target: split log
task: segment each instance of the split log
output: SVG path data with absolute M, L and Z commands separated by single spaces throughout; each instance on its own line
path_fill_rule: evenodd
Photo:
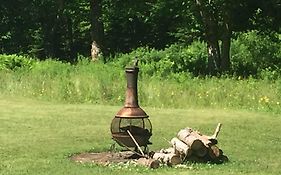
M 216 145 L 212 145 L 208 150 L 208 154 L 211 159 L 215 159 L 219 157 L 220 155 L 220 150 Z
M 219 122 L 214 133 L 212 136 L 207 136 L 210 141 L 211 141 L 213 145 L 218 143 L 217 138 L 219 133 L 221 129 L 222 124 L 220 123 Z
M 184 157 L 187 157 L 191 155 L 192 153 L 192 151 L 190 147 L 188 147 L 190 146 L 186 144 L 177 138 L 174 138 L 170 141 L 174 148 L 175 149 L 180 153 L 178 154 L 182 154 L 180 155 L 184 154 Z
M 221 157 L 219 156 L 223 154 L 222 153 L 219 148 L 215 145 L 211 145 L 213 146 L 209 147 L 208 152 L 209 157 L 212 159 L 217 159 L 219 157 Z
M 217 139 L 217 137 L 221 129 L 222 124 L 220 123 L 218 123 L 218 124 L 215 131 L 213 135 L 212 136 L 211 135 L 209 139 L 213 139 L 212 138 L 214 139 Z
M 177 155 L 173 153 L 167 153 L 169 154 L 161 153 L 156 153 L 153 155 L 153 159 L 159 160 L 160 162 L 170 166 L 175 165 L 182 163 L 182 161 L 179 155 Z
M 137 160 L 136 163 L 140 165 L 147 166 L 147 167 L 155 169 L 159 167 L 160 165 L 160 164 L 159 160 L 157 160 L 149 158 L 150 159 L 145 158 L 141 158 Z
M 199 157 L 203 157 L 207 155 L 208 151 L 208 149 L 204 146 L 199 149 L 192 152 Z

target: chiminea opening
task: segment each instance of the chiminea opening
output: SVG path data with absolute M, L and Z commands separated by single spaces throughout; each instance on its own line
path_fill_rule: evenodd
M 143 146 L 146 148 L 148 144 L 151 144 L 149 140 L 152 134 L 152 126 L 148 116 L 143 109 L 140 108 L 138 102 L 138 94 L 137 85 L 139 68 L 137 66 L 137 60 L 134 66 L 126 69 L 125 71 L 127 80 L 127 84 L 125 104 L 123 108 L 116 114 L 112 121 L 111 126 L 111 131 L 112 137 L 120 146 L 129 147 L 136 147 L 134 140 L 138 143 L 139 146 Z

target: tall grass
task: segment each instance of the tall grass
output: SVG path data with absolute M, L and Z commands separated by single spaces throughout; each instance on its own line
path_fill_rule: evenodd
M 21 96 L 71 103 L 95 103 L 100 104 L 123 105 L 126 82 L 123 68 L 113 63 L 106 64 L 100 63 L 91 63 L 82 59 L 78 64 L 73 65 L 56 61 L 46 60 L 48 61 L 37 62 L 33 64 L 31 68 L 21 68 L 14 70 L 1 70 L 0 77 L 0 94 L 4 95 Z M 163 78 L 156 76 L 151 76 L 141 73 L 139 84 L 139 101 L 142 106 L 162 107 L 183 108 L 195 107 L 226 108 L 242 108 L 252 110 L 261 110 L 277 112 L 281 112 L 281 79 L 274 80 L 249 78 L 245 79 L 238 77 L 229 77 L 219 78 L 213 77 L 195 78 L 186 73 L 172 74 Z M 139 68 L 142 69 L 142 64 Z
M 0 77 L 1 83 L 0 87 L 1 93 L 6 94 L 40 98 L 42 99 L 62 101 L 74 103 L 88 102 L 91 103 L 110 103 L 115 101 L 114 97 L 118 95 L 120 91 L 124 91 L 124 87 L 117 85 L 125 78 L 120 74 L 122 73 L 121 69 L 116 68 L 113 66 L 107 66 L 103 64 L 91 64 L 86 61 L 81 61 L 78 65 L 73 65 L 56 61 L 47 60 L 47 61 L 38 62 L 34 64 L 32 69 L 23 69 L 12 71 L 2 71 Z
M 246 79 L 225 78 L 221 79 L 212 77 L 203 79 L 195 78 L 191 78 L 181 83 L 178 83 L 172 80 L 163 80 L 161 81 L 151 80 L 146 83 L 142 83 L 148 88 L 141 88 L 145 90 L 142 96 L 147 104 L 151 106 L 155 103 L 159 106 L 165 107 L 170 106 L 174 107 L 185 108 L 190 106 L 195 107 L 208 107 L 231 108 L 242 108 L 254 110 L 279 111 L 280 105 L 280 85 L 281 81 L 269 82 L 264 80 Z

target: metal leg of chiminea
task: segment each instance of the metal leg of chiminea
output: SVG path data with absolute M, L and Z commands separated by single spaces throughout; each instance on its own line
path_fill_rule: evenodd
M 144 147 L 144 152 L 147 153 L 149 153 L 149 147 L 147 146 Z
M 109 149 L 112 153 L 116 148 L 116 143 L 112 143 L 110 146 L 110 149 Z

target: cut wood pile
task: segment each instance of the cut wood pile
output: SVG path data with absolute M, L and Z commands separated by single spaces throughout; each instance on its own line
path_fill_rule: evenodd
M 191 128 L 186 128 L 182 129 L 178 132 L 176 137 L 172 138 L 170 141 L 171 147 L 166 149 L 162 149 L 156 152 L 150 152 L 146 159 L 142 159 L 139 163 L 150 167 L 155 167 L 155 160 L 159 161 L 160 164 L 165 164 L 170 166 L 179 164 L 187 162 L 192 162 L 205 163 L 209 162 L 214 163 L 222 163 L 228 161 L 227 156 L 223 155 L 223 151 L 217 146 L 218 141 L 217 138 L 219 132 L 221 128 L 221 124 L 219 123 L 213 135 L 211 136 L 204 135 L 199 132 L 194 130 Z

